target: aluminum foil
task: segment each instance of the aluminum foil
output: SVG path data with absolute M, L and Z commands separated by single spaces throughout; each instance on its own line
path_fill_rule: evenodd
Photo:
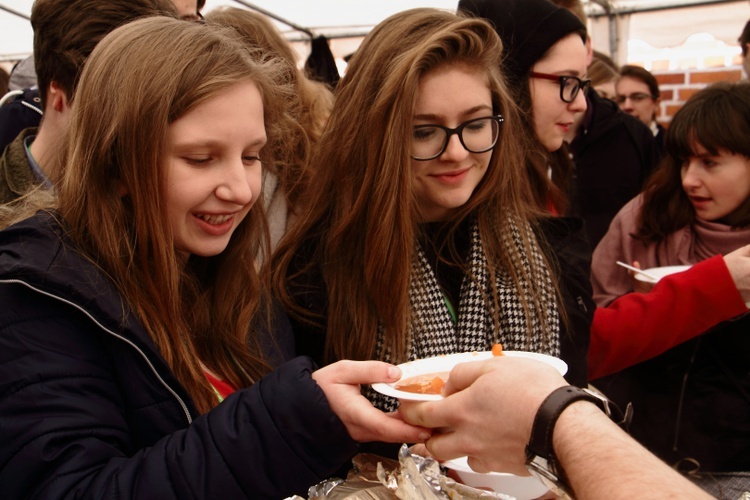
M 353 466 L 346 479 L 331 479 L 312 486 L 308 492 L 308 500 L 437 500 L 490 499 L 515 500 L 512 496 L 475 489 L 457 482 L 445 475 L 437 461 L 410 453 L 408 445 L 403 445 L 399 451 L 398 461 L 371 454 L 358 454 L 352 461 Z M 293 497 L 293 500 L 305 500 L 300 497 Z

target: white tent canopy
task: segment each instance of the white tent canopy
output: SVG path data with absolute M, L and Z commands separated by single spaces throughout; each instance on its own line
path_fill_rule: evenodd
M 656 47 L 678 45 L 692 34 L 706 32 L 728 43 L 734 43 L 750 15 L 750 3 L 746 0 L 584 0 L 590 18 L 595 47 L 608 52 L 625 53 L 628 39 L 637 39 Z M 329 38 L 350 37 L 367 33 L 371 27 L 392 13 L 412 7 L 429 6 L 454 10 L 457 0 L 227 0 L 206 0 L 205 13 L 224 4 L 244 8 L 255 6 L 295 26 L 301 27 L 315 35 L 324 35 Z M 19 59 L 31 53 L 33 35 L 28 20 L 21 17 L 30 15 L 33 0 L 0 0 L 0 60 Z M 309 36 L 282 23 L 277 24 L 291 39 L 304 40 Z M 618 39 L 614 50 L 610 50 L 610 41 L 613 37 Z
M 614 55 L 621 64 L 627 62 L 628 44 L 635 41 L 657 48 L 678 47 L 690 38 L 698 34 L 709 34 L 715 39 L 730 45 L 737 45 L 737 39 L 750 17 L 750 2 L 735 0 L 633 0 L 609 1 L 603 0 L 597 3 L 589 2 L 587 12 L 590 18 L 590 28 L 595 47 L 599 50 Z M 604 4 L 609 10 L 605 10 L 600 4 Z

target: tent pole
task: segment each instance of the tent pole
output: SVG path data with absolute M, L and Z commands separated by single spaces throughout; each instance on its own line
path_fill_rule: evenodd
M 592 2 L 597 4 L 603 8 L 608 19 L 608 30 L 609 38 L 610 56 L 616 61 L 618 61 L 619 41 L 619 31 L 617 23 L 617 17 L 613 12 L 609 0 L 592 0 Z
M 26 20 L 30 20 L 29 16 L 9 8 L 1 4 L 0 5 L 0 10 L 2 10 L 22 18 Z

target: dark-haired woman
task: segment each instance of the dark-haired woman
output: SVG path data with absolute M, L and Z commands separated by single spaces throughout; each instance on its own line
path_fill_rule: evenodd
M 591 357 L 609 341 L 616 347 L 620 342 L 630 355 L 640 344 L 642 359 L 663 354 L 595 383 L 617 402 L 634 402 L 633 434 L 666 461 L 706 472 L 750 471 L 750 376 L 746 367 L 750 354 L 750 316 L 746 314 L 750 296 L 748 257 L 750 249 L 750 84 L 718 84 L 697 93 L 675 116 L 666 136 L 667 157 L 642 194 L 622 209 L 593 255 L 592 280 L 599 309 L 594 321 Z M 689 270 L 657 284 L 651 292 L 636 294 L 631 276 L 614 262 L 637 262 L 644 268 L 675 265 L 694 265 Z M 628 308 L 639 302 L 650 304 L 639 314 L 615 314 L 618 308 Z M 626 328 L 631 332 L 629 338 L 616 334 Z M 616 357 L 616 349 L 610 349 L 609 355 Z

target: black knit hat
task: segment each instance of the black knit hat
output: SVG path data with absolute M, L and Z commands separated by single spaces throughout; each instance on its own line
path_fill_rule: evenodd
M 533 65 L 558 41 L 571 33 L 580 32 L 585 42 L 586 29 L 582 22 L 572 13 L 566 9 L 557 6 L 547 0 L 459 0 L 458 10 L 473 16 L 483 18 L 491 22 L 502 40 L 505 52 L 503 69 L 506 75 L 516 81 L 521 81 L 528 73 Z

